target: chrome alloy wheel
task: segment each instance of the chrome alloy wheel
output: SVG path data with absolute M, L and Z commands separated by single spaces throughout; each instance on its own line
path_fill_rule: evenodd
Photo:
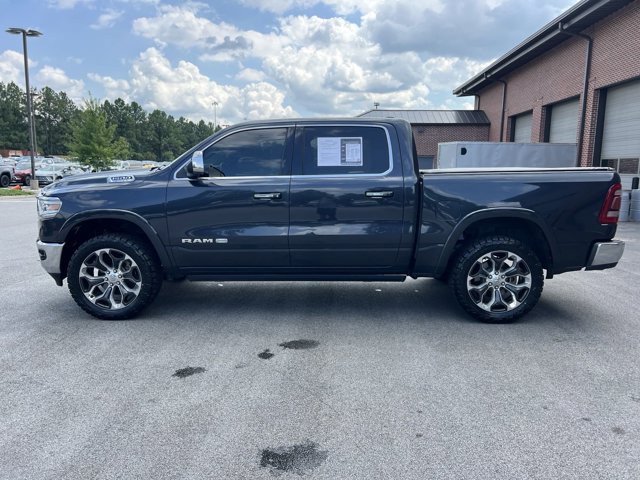
M 473 263 L 467 275 L 467 291 L 473 302 L 480 308 L 489 312 L 508 312 L 518 307 L 528 297 L 532 283 L 532 275 L 529 267 L 523 258 L 512 252 L 504 250 L 495 250 L 482 255 Z
M 142 276 L 139 267 L 131 257 L 122 251 L 112 248 L 103 248 L 93 252 L 84 259 L 79 271 L 79 284 L 83 293 L 88 300 L 97 306 L 110 310 L 118 310 L 126 307 L 136 300 L 142 287 Z

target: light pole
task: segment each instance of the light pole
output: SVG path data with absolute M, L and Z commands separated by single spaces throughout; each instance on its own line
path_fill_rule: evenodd
M 33 117 L 31 92 L 29 82 L 28 58 L 27 43 L 27 37 L 37 37 L 42 35 L 41 32 L 31 29 L 25 29 L 13 27 L 6 30 L 9 33 L 18 35 L 22 34 L 25 76 L 27 107 L 27 113 L 29 121 L 29 129 L 31 161 L 31 179 L 30 188 L 36 190 L 37 190 L 39 186 L 36 176 L 34 150 L 35 150 L 35 126 Z
M 36 104 L 35 106 L 34 98 L 40 95 L 34 91 L 31 93 L 32 109 L 32 114 L 33 120 L 31 124 L 32 126 L 33 143 L 34 149 L 34 155 L 37 156 L 38 146 L 37 142 L 36 127 Z
M 217 110 L 218 102 L 216 101 L 213 102 L 214 112 L 214 133 L 216 132 L 217 120 Z

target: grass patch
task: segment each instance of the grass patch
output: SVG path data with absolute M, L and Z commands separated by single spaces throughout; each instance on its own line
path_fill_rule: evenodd
M 0 188 L 0 197 L 7 196 L 29 196 L 34 194 L 35 193 L 31 191 L 21 190 L 11 190 L 7 188 Z

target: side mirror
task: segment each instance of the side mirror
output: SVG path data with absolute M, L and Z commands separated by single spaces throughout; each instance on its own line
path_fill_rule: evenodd
M 195 151 L 192 156 L 187 168 L 190 178 L 195 178 L 204 176 L 205 174 L 203 155 L 203 151 Z

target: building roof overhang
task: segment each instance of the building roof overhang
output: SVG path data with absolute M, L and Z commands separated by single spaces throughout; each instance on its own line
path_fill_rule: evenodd
M 467 96 L 474 95 L 494 81 L 499 79 L 554 47 L 571 37 L 571 34 L 577 34 L 635 0 L 583 0 L 549 23 L 498 59 L 478 74 L 452 91 L 455 96 Z
M 488 125 L 490 122 L 485 112 L 480 110 L 401 110 L 373 109 L 358 115 L 358 117 L 375 118 L 400 118 L 405 120 L 414 125 L 448 125 L 452 124 L 463 125 Z

